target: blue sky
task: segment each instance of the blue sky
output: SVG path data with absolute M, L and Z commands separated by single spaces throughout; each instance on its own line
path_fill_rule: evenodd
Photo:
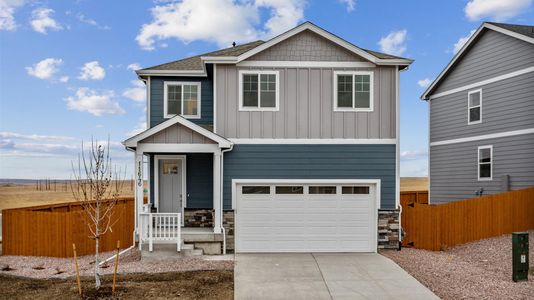
M 119 142 L 144 127 L 145 117 L 144 91 L 132 69 L 154 65 L 228 46 L 234 41 L 240 43 L 257 39 L 265 39 L 291 28 L 304 21 L 310 21 L 361 47 L 409 57 L 416 60 L 409 70 L 401 74 L 401 176 L 425 176 L 427 172 L 427 105 L 418 99 L 425 87 L 437 75 L 453 56 L 455 51 L 484 20 L 534 25 L 534 0 L 379 1 L 375 0 L 269 0 L 99 1 L 95 0 L 57 1 L 0 0 L 0 178 L 69 178 L 71 171 L 70 164 L 79 151 L 81 140 L 111 138 L 114 162 L 131 167 L 132 154 L 125 151 Z

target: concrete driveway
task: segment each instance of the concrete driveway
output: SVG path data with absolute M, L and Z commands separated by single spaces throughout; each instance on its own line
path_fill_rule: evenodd
M 342 253 L 338 254 L 324 253 L 301 253 L 297 254 L 235 254 L 235 299 L 401 299 L 440 299 L 391 260 L 378 254 L 368 253 Z

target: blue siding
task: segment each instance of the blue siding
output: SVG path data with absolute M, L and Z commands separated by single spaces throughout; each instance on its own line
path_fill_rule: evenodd
M 187 208 L 213 208 L 213 154 L 195 153 L 193 154 L 186 154 L 186 169 L 187 201 Z M 150 154 L 150 184 L 151 188 L 150 193 L 150 198 L 154 200 L 154 156 Z M 172 153 L 172 155 L 178 155 L 184 153 Z
M 231 209 L 231 179 L 381 179 L 381 208 L 395 208 L 395 145 L 235 145 L 232 151 L 225 153 L 224 158 L 224 209 Z
M 150 127 L 153 127 L 167 120 L 163 117 L 164 97 L 164 81 L 178 81 L 197 82 L 201 82 L 201 119 L 188 119 L 191 121 L 199 125 L 213 125 L 213 69 L 212 65 L 206 65 L 208 76 L 206 77 L 151 77 L 150 106 Z

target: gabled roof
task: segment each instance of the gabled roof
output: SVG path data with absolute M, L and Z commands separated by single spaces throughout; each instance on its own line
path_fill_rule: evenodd
M 273 38 L 266 42 L 260 40 L 237 46 L 211 52 L 155 66 L 135 71 L 139 75 L 182 75 L 205 76 L 205 63 L 238 63 L 287 39 L 305 30 L 309 30 L 350 51 L 368 60 L 373 63 L 381 65 L 394 65 L 407 66 L 413 62 L 413 60 L 361 48 L 325 30 L 310 22 L 306 22 Z
M 123 140 L 123 145 L 128 148 L 135 148 L 139 142 L 159 132 L 176 124 L 180 124 L 196 132 L 217 143 L 222 148 L 230 148 L 233 143 L 223 137 L 212 132 L 186 119 L 181 116 L 177 115 L 161 123 L 138 134 L 124 141 Z
M 489 22 L 484 22 L 475 32 L 453 58 L 421 96 L 421 100 L 428 100 L 431 96 L 433 91 L 465 54 L 471 46 L 481 35 L 481 34 L 487 30 L 492 30 L 530 43 L 534 44 L 534 26 L 520 25 Z

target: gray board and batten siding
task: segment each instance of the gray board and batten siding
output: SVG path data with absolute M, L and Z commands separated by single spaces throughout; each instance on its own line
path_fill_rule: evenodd
M 166 76 L 168 77 L 156 76 L 151 76 L 150 79 L 150 128 L 155 126 L 167 120 L 164 116 L 164 82 L 167 81 L 194 82 L 201 82 L 201 109 L 200 113 L 201 118 L 199 119 L 188 118 L 188 120 L 198 125 L 206 125 L 210 126 L 213 125 L 213 66 L 209 64 L 206 65 L 207 77 L 183 77 L 185 76 L 176 77 Z
M 534 65 L 534 44 L 491 30 L 486 30 L 464 55 L 442 80 L 432 94 L 436 94 L 467 85 L 471 84 L 526 68 Z
M 509 131 L 534 128 L 534 72 L 529 73 L 496 82 L 472 89 L 482 89 L 482 123 L 468 125 L 468 90 L 458 92 L 430 100 L 430 142 L 434 142 Z
M 223 196 L 224 202 L 224 209 L 232 209 L 232 179 L 381 179 L 381 197 L 380 206 L 384 209 L 394 209 L 396 205 L 395 200 L 396 194 L 395 183 L 395 159 L 396 153 L 394 144 L 384 145 L 270 145 L 263 144 L 259 145 L 247 145 L 239 144 L 234 146 L 233 150 L 224 154 Z
M 529 134 L 476 141 L 436 146 L 431 147 L 430 162 L 430 187 L 432 204 L 436 204 L 476 197 L 475 191 L 484 188 L 484 195 L 503 192 L 503 175 L 509 175 L 509 190 L 515 190 L 534 186 L 534 134 Z M 493 145 L 492 180 L 478 181 L 478 146 Z
M 217 133 L 228 138 L 342 138 L 355 139 L 394 139 L 396 134 L 396 67 L 352 68 L 288 68 L 239 67 L 228 65 L 218 65 L 216 69 L 217 101 Z M 373 71 L 374 75 L 374 103 L 372 112 L 334 112 L 333 93 L 333 75 L 335 70 Z M 279 89 L 280 104 L 279 111 L 239 111 L 239 85 L 239 70 L 279 70 Z

